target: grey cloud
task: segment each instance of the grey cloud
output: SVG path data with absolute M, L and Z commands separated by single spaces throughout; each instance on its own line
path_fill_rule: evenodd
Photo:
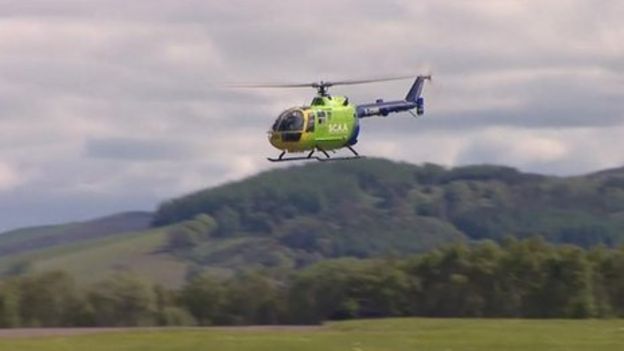
M 568 174 L 624 162 L 612 131 L 621 129 L 624 112 L 621 102 L 624 80 L 621 12 L 624 8 L 620 1 L 604 1 L 598 6 L 588 0 L 555 0 L 535 6 L 525 1 L 396 1 L 386 2 L 364 1 L 212 1 L 116 0 L 0 1 L 0 160 L 24 175 L 24 181 L 0 192 L 0 228 L 84 218 L 125 209 L 150 209 L 160 199 L 234 179 L 274 166 L 266 163 L 263 158 L 276 152 L 266 141 L 265 132 L 281 109 L 310 102 L 313 90 L 223 90 L 224 83 L 263 81 L 305 81 L 390 75 L 431 70 L 436 81 L 426 88 L 427 114 L 416 121 L 407 115 L 364 121 L 359 148 L 366 153 L 417 162 L 504 162 L 534 170 Z M 540 134 L 539 146 L 558 145 L 567 152 L 533 163 L 511 144 L 500 145 L 496 140 L 479 143 L 491 128 L 500 128 L 520 142 L 523 135 Z M 410 81 L 335 88 L 332 93 L 349 95 L 354 102 L 403 97 Z M 591 128 L 592 147 L 585 152 L 577 135 Z M 610 157 L 594 158 L 598 149 Z
M 141 140 L 126 138 L 113 138 L 111 139 L 98 139 L 88 140 L 86 144 L 86 153 L 88 157 L 116 159 L 121 160 L 167 160 L 191 157 L 195 154 L 193 148 L 187 145 L 183 145 L 178 143 L 170 143 L 160 140 Z

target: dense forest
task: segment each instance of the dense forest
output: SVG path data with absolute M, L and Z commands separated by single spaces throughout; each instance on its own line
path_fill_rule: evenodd
M 328 320 L 398 316 L 563 318 L 624 317 L 624 249 L 610 249 L 602 246 L 588 250 L 569 245 L 554 246 L 537 237 L 520 241 L 508 237 L 499 245 L 491 241 L 473 245 L 455 244 L 417 256 L 370 259 L 345 258 L 325 261 L 298 271 L 247 271 L 226 278 L 203 273 L 196 276 L 180 289 L 172 290 L 148 283 L 130 274 L 117 275 L 87 287 L 78 287 L 69 275 L 61 272 L 48 272 L 5 278 L 0 284 L 0 327 L 32 326 L 111 326 L 292 324 L 313 324 Z
M 489 239 L 499 242 L 505 237 L 512 236 L 520 239 L 538 235 L 553 243 L 568 243 L 587 248 L 599 244 L 614 247 L 624 242 L 624 171 L 616 170 L 576 177 L 555 177 L 523 173 L 509 167 L 493 166 L 468 166 L 449 169 L 430 164 L 419 166 L 376 159 L 367 159 L 353 162 L 301 166 L 266 172 L 252 178 L 199 192 L 163 203 L 155 214 L 154 226 L 172 225 L 169 249 L 180 257 L 201 267 L 224 261 L 236 256 L 243 265 L 282 266 L 302 267 L 326 258 L 349 257 L 367 258 L 393 254 L 410 254 L 423 252 L 450 242 L 473 242 Z M 236 238 L 225 248 L 220 248 L 217 243 Z

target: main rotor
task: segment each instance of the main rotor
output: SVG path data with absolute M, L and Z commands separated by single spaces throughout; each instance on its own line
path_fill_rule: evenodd
M 408 76 L 401 76 L 385 78 L 380 78 L 357 80 L 326 81 L 313 82 L 309 83 L 270 83 L 248 84 L 242 84 L 234 85 L 231 87 L 240 88 L 295 88 L 310 87 L 316 89 L 318 96 L 325 97 L 329 97 L 328 88 L 338 85 L 354 85 L 388 81 L 410 79 L 414 77 L 412 74 Z
M 321 81 L 317 83 L 311 83 L 311 85 L 310 86 L 317 89 L 317 92 L 318 96 L 324 97 L 329 96 L 328 92 L 328 88 L 334 85 L 335 84 L 331 82 L 327 82 Z

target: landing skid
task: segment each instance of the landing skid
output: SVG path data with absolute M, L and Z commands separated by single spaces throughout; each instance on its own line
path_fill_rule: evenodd
M 346 146 L 355 156 L 332 157 L 324 149 L 318 148 L 309 152 L 307 156 L 292 157 L 284 158 L 285 153 L 287 152 L 283 151 L 277 158 L 268 158 L 266 159 L 272 162 L 281 162 L 311 160 L 315 160 L 323 162 L 330 161 L 334 161 L 351 160 L 364 158 L 364 156 L 360 156 L 351 146 Z M 313 156 L 316 150 L 320 151 L 325 157 Z
M 362 159 L 366 157 L 364 156 L 348 156 L 344 157 L 335 157 L 327 158 L 315 157 L 316 159 L 317 160 L 322 162 L 335 161 L 351 160 Z

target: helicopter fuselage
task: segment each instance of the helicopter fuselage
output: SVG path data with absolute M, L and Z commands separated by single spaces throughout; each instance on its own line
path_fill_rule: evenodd
M 417 76 L 405 98 L 401 100 L 385 101 L 379 99 L 372 103 L 356 105 L 350 104 L 348 98 L 341 96 L 330 96 L 327 91 L 328 87 L 338 84 L 359 84 L 371 81 L 362 81 L 324 82 L 309 84 L 298 84 L 277 85 L 277 87 L 295 87 L 310 86 L 318 89 L 318 94 L 312 101 L 310 106 L 294 107 L 282 112 L 269 131 L 269 142 L 276 148 L 282 151 L 278 158 L 267 158 L 273 162 L 304 160 L 312 159 L 312 155 L 317 151 L 321 152 L 326 158 L 317 157 L 313 158 L 320 161 L 342 159 L 351 159 L 360 157 L 352 146 L 356 144 L 360 129 L 359 119 L 377 116 L 385 117 L 392 113 L 408 112 L 415 117 L 424 114 L 424 99 L 422 95 L 424 82 L 431 79 L 431 76 Z M 342 148 L 348 148 L 354 156 L 336 158 L 331 156 L 326 152 Z M 283 158 L 286 153 L 305 152 L 309 151 L 308 156 Z
M 277 149 L 289 152 L 301 152 L 318 149 L 325 150 L 333 150 L 356 144 L 359 131 L 359 126 L 356 106 L 349 103 L 347 97 L 337 96 L 316 96 L 310 106 L 296 107 L 284 111 L 278 118 L 269 132 L 269 141 Z

